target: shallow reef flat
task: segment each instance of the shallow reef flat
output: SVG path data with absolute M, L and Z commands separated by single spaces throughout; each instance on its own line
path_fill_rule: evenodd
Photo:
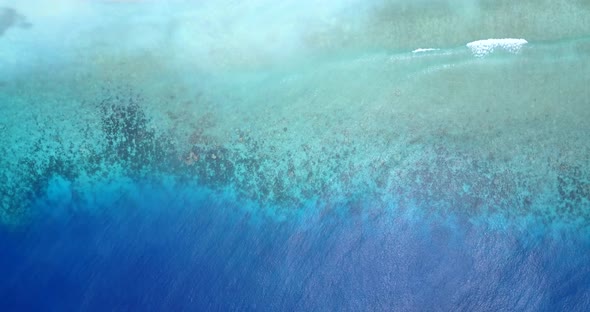
M 588 8 L 583 2 L 558 1 L 553 19 L 561 26 L 546 34 L 537 30 L 545 14 L 531 9 L 525 24 L 523 15 L 533 3 L 527 0 L 512 7 L 505 1 L 465 1 L 463 6 L 451 6 L 442 0 L 438 6 L 375 1 L 362 5 L 353 1 L 346 5 L 326 4 L 303 30 L 292 27 L 303 13 L 287 5 L 273 9 L 292 13 L 280 24 L 269 7 L 262 24 L 246 18 L 251 6 L 235 7 L 227 12 L 212 4 L 161 7 L 134 3 L 100 3 L 53 8 L 54 14 L 26 6 L 2 10 L 3 40 L 0 82 L 0 169 L 0 216 L 5 224 L 18 224 L 35 212 L 30 208 L 43 201 L 69 207 L 93 207 L 94 196 L 87 195 L 101 185 L 126 185 L 148 181 L 206 188 L 220 194 L 232 193 L 236 202 L 251 202 L 276 217 L 307 209 L 358 209 L 358 203 L 371 202 L 375 210 L 388 209 L 407 214 L 451 215 L 472 220 L 502 220 L 587 228 L 590 223 L 590 110 L 587 102 L 590 97 L 590 42 L 583 30 L 588 23 Z M 69 24 L 79 25 L 61 41 L 47 34 L 66 29 Z M 446 33 L 460 22 L 480 26 Z M 133 188 L 114 187 L 123 197 Z M 283 26 L 274 32 L 265 30 L 268 24 Z M 481 40 L 494 36 L 524 38 Z M 43 53 L 30 52 L 43 47 Z
M 33 71 L 3 83 L 0 150 L 2 217 L 4 223 L 19 223 L 33 212 L 29 209 L 41 201 L 69 207 L 96 207 L 97 198 L 87 195 L 100 186 L 111 183 L 122 196 L 130 196 L 134 189 L 115 186 L 132 183 L 163 183 L 168 180 L 179 185 L 202 187 L 224 194 L 229 191 L 237 202 L 252 202 L 277 217 L 289 215 L 300 209 L 359 208 L 359 203 L 371 202 L 374 210 L 393 210 L 401 213 L 453 216 L 475 220 L 496 220 L 570 226 L 587 228 L 590 223 L 590 130 L 588 105 L 590 76 L 577 74 L 590 71 L 585 51 L 590 43 L 586 39 L 528 45 L 516 54 L 501 51 L 484 57 L 475 57 L 467 47 L 430 52 L 426 55 L 408 52 L 360 54 L 291 68 L 196 75 L 176 68 L 157 67 L 125 77 L 141 60 L 113 64 L 96 69 L 76 68 L 61 71 L 57 76 Z

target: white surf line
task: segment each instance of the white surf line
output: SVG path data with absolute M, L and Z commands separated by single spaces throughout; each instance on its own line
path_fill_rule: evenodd
M 437 48 L 419 48 L 414 50 L 413 49 L 412 53 L 421 53 L 425 52 L 436 51 L 441 50 Z
M 519 52 L 524 45 L 528 43 L 528 41 L 524 39 L 506 38 L 501 39 L 491 39 L 479 40 L 467 43 L 466 45 L 472 52 L 474 56 L 478 57 L 482 57 L 487 55 L 493 52 L 497 49 L 501 49 L 515 54 Z
M 525 39 L 511 38 L 491 38 L 493 39 L 488 39 L 473 41 L 466 44 L 466 45 L 472 52 L 474 56 L 478 57 L 482 57 L 494 52 L 496 50 L 500 49 L 514 54 L 519 53 L 522 47 L 529 42 Z M 412 51 L 413 54 L 430 52 L 442 50 L 438 48 L 419 48 Z

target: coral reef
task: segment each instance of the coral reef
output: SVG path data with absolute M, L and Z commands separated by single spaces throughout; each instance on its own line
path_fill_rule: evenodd
M 98 108 L 100 112 L 102 129 L 105 149 L 100 151 L 94 151 L 90 154 L 104 156 L 108 163 L 118 163 L 127 170 L 127 174 L 134 175 L 148 171 L 162 170 L 169 162 L 170 158 L 175 155 L 174 147 L 171 143 L 171 138 L 161 133 L 157 133 L 155 129 L 149 125 L 149 121 L 140 105 L 142 98 L 138 95 L 129 92 L 121 94 L 117 93 L 110 95 L 99 103 Z
M 548 175 L 536 176 L 505 159 L 483 159 L 475 153 L 460 151 L 423 139 L 419 142 L 409 141 L 405 152 L 398 151 L 405 145 L 392 147 L 379 156 L 358 150 L 360 145 L 346 138 L 328 143 L 316 141 L 285 149 L 281 142 L 254 136 L 246 129 L 234 129 L 228 140 L 223 140 L 208 133 L 215 124 L 214 116 L 205 112 L 190 126 L 192 133 L 184 140 L 178 139 L 171 130 L 155 126 L 145 111 L 143 97 L 131 88 L 120 87 L 101 90 L 102 98 L 92 105 L 97 117 L 79 130 L 80 142 L 65 142 L 56 129 L 40 124 L 41 134 L 25 155 L 0 176 L 3 219 L 8 220 L 25 214 L 34 201 L 43 199 L 51 180 L 57 177 L 71 183 L 72 199 L 80 200 L 82 178 L 88 181 L 120 177 L 136 180 L 172 177 L 179 183 L 195 183 L 213 190 L 233 189 L 241 198 L 255 201 L 262 207 L 268 206 L 296 209 L 311 201 L 327 206 L 358 202 L 366 198 L 379 198 L 386 205 L 392 204 L 400 209 L 416 205 L 434 213 L 457 213 L 467 216 L 499 213 L 509 217 L 534 215 L 544 222 L 550 222 L 558 215 L 560 220 L 590 220 L 590 211 L 582 208 L 590 206 L 589 172 L 583 167 L 562 163 L 552 170 L 555 181 L 546 180 Z M 538 195 L 544 192 L 559 200 L 544 200 Z M 173 121 L 176 128 L 184 120 L 176 116 Z M 277 132 L 288 132 L 288 128 L 281 125 Z

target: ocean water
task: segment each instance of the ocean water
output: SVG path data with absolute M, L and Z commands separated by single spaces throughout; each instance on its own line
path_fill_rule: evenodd
M 590 307 L 590 5 L 585 1 L 429 0 L 271 1 L 47 1 L 0 1 L 0 311 L 508 311 L 587 311 Z

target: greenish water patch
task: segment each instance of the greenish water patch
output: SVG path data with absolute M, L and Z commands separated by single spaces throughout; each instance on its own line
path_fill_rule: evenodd
M 25 17 L 17 12 L 17 11 L 11 8 L 0 8 L 0 37 L 9 29 L 13 27 L 30 28 L 31 24 L 27 22 Z

